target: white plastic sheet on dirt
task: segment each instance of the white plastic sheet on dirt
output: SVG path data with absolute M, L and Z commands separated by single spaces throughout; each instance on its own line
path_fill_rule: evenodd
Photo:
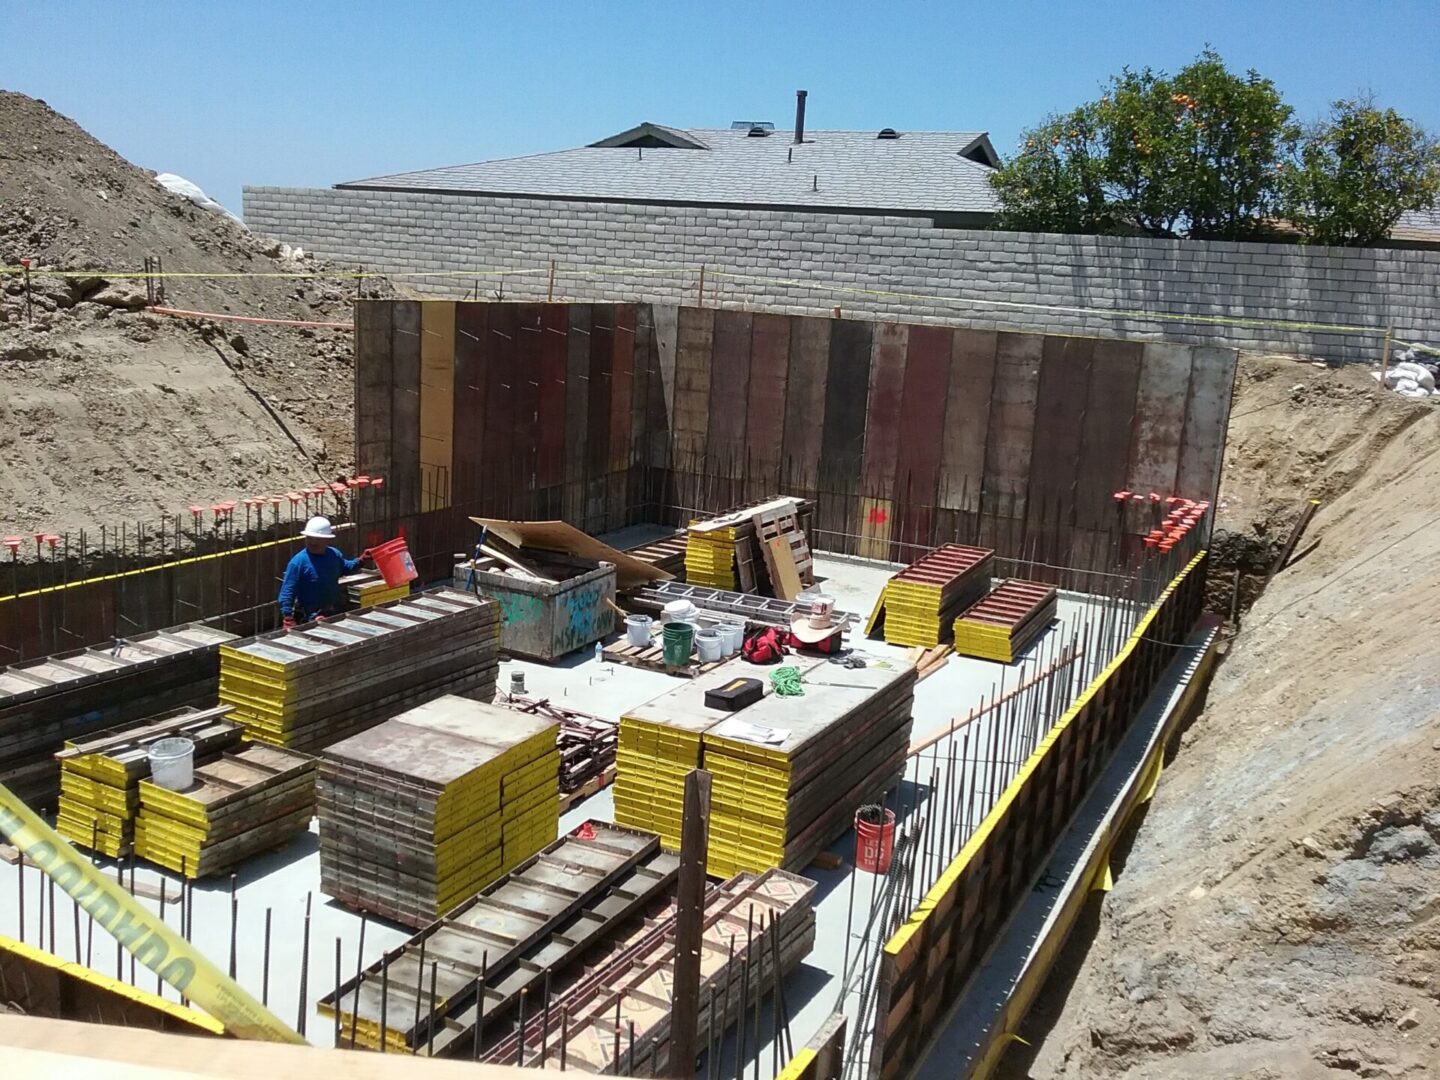
M 160 173 L 155 178 L 155 182 L 167 190 L 184 198 L 201 209 L 224 214 L 243 227 L 245 223 L 221 204 L 210 197 L 197 185 L 185 178 L 176 174 Z

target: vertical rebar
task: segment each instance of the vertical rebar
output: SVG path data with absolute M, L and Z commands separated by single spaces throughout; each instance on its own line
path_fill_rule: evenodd
M 265 914 L 262 961 L 262 1005 L 268 1006 L 268 997 L 270 966 L 272 923 L 272 908 L 267 906 Z M 337 997 L 336 1012 L 338 1017 L 340 1006 Z
M 308 989 L 308 953 L 310 937 L 312 893 L 307 891 L 302 940 L 302 947 L 300 959 L 300 972 L 296 1030 L 302 1037 L 306 1034 L 306 1028 Z
M 388 952 L 382 952 L 381 963 L 381 995 L 379 1037 L 379 1053 L 385 1053 L 388 1039 L 388 1001 L 389 973 Z
M 427 1056 L 433 1056 L 433 1044 L 435 1035 L 436 1019 L 434 1015 L 436 996 L 438 972 L 438 962 L 432 961 L 430 976 L 430 1000 L 431 1014 L 427 1027 L 426 1050 Z
M 478 1061 L 480 1054 L 484 1031 L 485 1005 L 488 974 L 488 950 L 482 953 L 482 961 L 481 972 L 477 989 L 477 1015 L 472 1046 L 472 1061 Z
M 368 912 L 362 911 L 356 957 L 356 972 L 354 982 L 354 995 L 352 1007 L 352 1015 L 350 1035 L 350 1045 L 353 1049 L 356 1045 L 360 990 L 363 974 L 363 962 L 365 933 L 368 919 Z M 337 1010 L 339 1005 L 337 1001 Z
M 230 896 L 231 918 L 230 922 L 229 975 L 232 980 L 236 977 L 237 965 L 238 900 L 237 891 L 237 874 L 232 872 L 230 876 Z
M 333 1043 L 336 1049 L 340 1048 L 342 1035 L 341 1006 L 342 959 L 342 939 L 338 935 L 335 940 L 334 989 L 332 998 L 333 1004 Z M 267 908 L 267 952 L 268 950 L 268 933 L 269 911 Z M 268 965 L 265 982 L 268 991 Z M 262 1000 L 262 1004 L 267 1003 Z

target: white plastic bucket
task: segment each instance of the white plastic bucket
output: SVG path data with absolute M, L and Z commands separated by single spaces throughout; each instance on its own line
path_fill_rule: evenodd
M 148 756 L 153 783 L 169 790 L 179 791 L 190 787 L 193 782 L 193 764 L 195 744 L 192 739 L 184 737 L 171 737 L 158 740 L 149 747 Z
M 739 653 L 743 644 L 744 632 L 744 624 L 734 623 L 720 623 L 717 628 L 721 638 L 723 655 L 729 657 Z
M 646 647 L 651 643 L 652 621 L 650 616 L 642 614 L 633 614 L 626 617 L 626 627 L 627 639 L 630 644 L 639 647 Z
M 699 660 L 705 662 L 719 660 L 722 656 L 722 648 L 720 635 L 716 630 L 700 630 L 695 636 Z

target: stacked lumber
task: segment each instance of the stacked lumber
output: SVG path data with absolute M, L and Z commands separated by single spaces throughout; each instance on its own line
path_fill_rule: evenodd
M 133 849 L 134 821 L 140 798 L 139 782 L 150 777 L 149 747 L 161 738 L 186 737 L 195 743 L 195 761 L 207 760 L 222 752 L 240 747 L 243 728 L 225 719 L 231 708 L 226 705 L 204 710 L 187 707 L 87 737 L 67 741 L 66 749 L 55 755 L 62 771 L 56 830 L 78 846 L 112 858 L 130 854 Z
M 527 1063 L 566 1061 L 566 1067 L 588 1073 L 645 1076 L 691 1075 L 693 1061 L 672 1069 L 670 1061 L 675 959 L 674 915 L 642 928 L 586 976 L 550 1002 L 550 1014 L 562 1013 L 569 1018 L 564 1030 L 531 1014 L 526 1027 L 495 1047 L 484 1059 L 488 1063 L 514 1064 L 522 1060 Z M 707 893 L 703 917 L 696 1043 L 704 1047 L 717 1034 L 741 1019 L 741 1011 L 771 995 L 775 986 L 810 953 L 815 940 L 814 882 L 774 869 L 761 875 L 739 874 Z
M 389 586 L 377 572 L 363 571 L 358 573 L 340 578 L 340 585 L 345 588 L 350 603 L 363 609 L 406 597 L 410 594 L 411 588 L 409 582 L 396 586 Z
M 728 875 L 747 870 L 803 867 L 852 825 L 855 810 L 879 799 L 900 780 L 910 737 L 916 669 L 908 664 L 894 667 L 836 668 L 821 657 L 794 657 L 788 662 L 800 671 L 804 693 L 798 696 L 769 695 L 734 715 L 708 709 L 718 720 L 704 731 L 703 765 L 713 776 L 709 853 L 709 872 Z
M 674 890 L 679 858 L 660 851 L 656 837 L 593 821 L 585 831 L 560 838 L 512 872 L 381 957 L 317 1004 L 322 1015 L 339 1016 L 344 1030 L 354 1032 L 358 1044 L 374 1050 L 384 1046 L 397 1052 L 473 1058 L 476 1041 L 484 1046 L 495 1032 L 509 1032 L 515 1026 L 522 993 L 528 995 L 532 1017 L 553 972 L 557 987 L 570 969 L 585 970 L 594 952 L 609 949 L 625 927 Z M 429 975 L 433 963 L 436 979 L 432 990 Z
M 447 694 L 323 750 L 320 763 L 319 806 L 322 891 L 341 902 L 416 926 L 423 926 L 500 877 L 554 840 L 558 825 L 559 724 L 550 719 Z
M 886 642 L 894 645 L 931 647 L 952 640 L 955 618 L 985 595 L 990 589 L 994 550 L 947 543 L 893 576 L 887 583 L 867 626 L 867 635 L 882 629 Z
M 408 708 L 448 693 L 491 699 L 498 670 L 499 606 L 493 601 L 444 587 L 353 613 L 236 642 L 221 648 L 219 700 L 234 706 L 234 718 L 245 726 L 247 737 L 274 745 L 313 751 L 371 727 Z
M 1047 584 L 1010 578 L 965 611 L 954 622 L 955 650 L 962 654 L 1009 664 L 1028 647 L 1055 619 L 1058 603 L 1057 588 Z
M 280 847 L 306 828 L 315 811 L 315 761 L 307 756 L 254 742 L 194 768 L 194 783 L 183 792 L 171 791 L 147 779 L 139 782 L 139 805 L 134 834 L 135 854 L 193 879 L 226 873 L 251 856 Z
M 685 560 L 688 544 L 688 530 L 681 529 L 672 534 L 631 549 L 626 552 L 631 557 L 652 565 L 657 569 L 683 579 L 685 572 Z
M 702 736 L 712 725 L 731 714 L 703 707 L 705 691 L 722 687 L 734 678 L 734 668 L 723 665 L 628 711 L 621 716 L 616 761 L 617 771 L 613 792 L 616 823 L 659 834 L 665 848 L 679 849 L 685 775 L 702 764 Z
M 686 532 L 685 571 L 687 583 L 748 593 L 760 592 L 790 600 L 802 585 L 814 583 L 809 530 L 812 505 L 795 498 L 780 496 L 731 510 L 709 519 L 692 522 Z
M 0 668 L 0 783 L 35 809 L 55 807 L 60 785 L 60 769 L 54 755 L 69 741 L 183 706 L 203 706 L 214 702 L 218 673 L 217 649 L 222 643 L 237 640 L 233 634 L 196 623 L 145 633 L 102 647 L 75 650 Z
M 557 745 L 560 755 L 559 790 L 562 796 L 577 792 L 593 784 L 595 790 L 604 785 L 593 783 L 609 774 L 613 778 L 618 728 L 618 722 L 552 703 L 549 699 L 538 699 L 501 693 L 497 698 L 496 704 L 525 713 L 546 717 L 560 724 Z

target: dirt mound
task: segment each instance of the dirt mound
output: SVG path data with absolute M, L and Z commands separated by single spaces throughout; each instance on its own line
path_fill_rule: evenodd
M 141 271 L 146 257 L 160 258 L 166 273 L 236 276 L 168 278 L 163 284 L 168 307 L 287 320 L 349 323 L 356 280 L 322 276 L 333 270 L 251 234 L 227 216 L 199 208 L 155 184 L 154 174 L 131 164 L 39 100 L 0 90 L 0 265 L 13 267 L 28 257 L 34 269 L 29 297 L 19 274 L 0 277 L 0 457 L 0 532 L 70 531 L 176 512 L 190 503 L 279 491 L 347 471 L 351 466 L 352 339 L 345 331 L 174 319 L 141 310 L 147 302 L 145 282 L 116 275 Z M 366 295 L 392 295 L 385 283 L 368 279 Z M 76 278 L 43 273 L 46 269 L 93 272 Z
M 1375 389 L 1364 373 L 1244 358 L 1222 481 L 1222 522 L 1241 535 L 1274 536 L 1282 509 L 1311 494 L 1324 499 L 1306 537 L 1319 546 L 1276 578 L 1250 612 L 1212 688 L 1206 709 L 1185 736 L 1121 865 L 1114 890 L 1093 904 L 1093 942 L 1072 942 L 1066 968 L 1050 983 L 1022 1033 L 1035 1049 L 1012 1054 L 1006 1073 L 1039 1077 L 1186 1077 L 1433 1076 L 1440 1061 L 1440 653 L 1440 636 L 1434 629 L 1440 586 L 1428 572 L 1429 541 L 1440 518 L 1440 413 Z

